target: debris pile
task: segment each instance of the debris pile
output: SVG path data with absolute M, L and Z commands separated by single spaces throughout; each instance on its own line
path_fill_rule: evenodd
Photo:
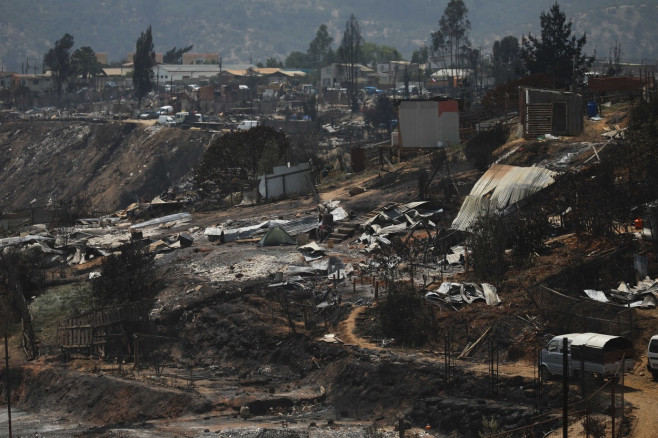
M 502 301 L 497 294 L 497 290 L 493 285 L 486 283 L 479 284 L 473 283 L 461 283 L 443 282 L 437 290 L 425 293 L 425 299 L 430 302 L 436 304 L 444 303 L 450 305 L 470 304 L 476 301 L 485 301 L 489 306 L 499 305 Z
M 611 289 L 606 292 L 589 289 L 584 290 L 584 293 L 593 300 L 606 303 L 632 307 L 651 308 L 655 308 L 658 300 L 658 279 L 654 280 L 647 277 L 639 282 L 636 286 L 629 286 L 626 282 L 622 281 L 616 289 Z

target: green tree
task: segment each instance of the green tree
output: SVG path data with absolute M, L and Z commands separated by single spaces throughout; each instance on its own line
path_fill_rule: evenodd
M 238 131 L 218 137 L 209 147 L 198 166 L 194 172 L 194 177 L 200 196 L 204 198 L 216 195 L 226 195 L 242 188 L 255 180 L 259 173 L 259 169 L 268 168 L 282 162 L 289 149 L 289 141 L 285 134 L 278 132 L 270 127 L 258 126 L 245 131 Z
M 312 40 L 307 51 L 307 59 L 309 63 L 308 67 L 314 68 L 318 68 L 325 64 L 327 60 L 327 58 L 331 51 L 331 46 L 333 42 L 333 37 L 330 36 L 326 25 L 322 23 L 316 32 L 315 38 Z
M 288 68 L 304 68 L 308 66 L 308 59 L 307 55 L 300 51 L 294 51 L 288 55 L 285 61 L 285 66 Z
M 284 66 L 283 62 L 274 57 L 269 57 L 266 61 L 265 67 L 270 68 L 283 68 Z
M 72 69 L 74 73 L 80 76 L 84 79 L 97 76 L 103 72 L 102 66 L 98 61 L 94 52 L 91 47 L 85 46 L 78 49 L 72 54 L 71 59 Z
M 511 81 L 518 78 L 522 69 L 521 58 L 521 53 L 519 41 L 515 36 L 507 36 L 500 41 L 495 41 L 493 47 L 492 73 L 496 85 L 500 85 Z
M 358 104 L 356 95 L 359 63 L 362 61 L 362 49 L 363 39 L 360 31 L 360 27 L 358 21 L 352 13 L 347 21 L 342 41 L 338 50 L 338 56 L 340 60 L 345 66 L 345 74 L 347 85 L 348 93 L 350 97 L 353 111 L 358 111 Z
M 154 255 L 137 243 L 131 243 L 123 246 L 119 254 L 113 254 L 104 258 L 101 265 L 101 276 L 92 280 L 92 290 L 99 305 L 103 306 L 131 302 L 151 297 L 151 291 L 156 279 L 154 263 Z
M 44 63 L 50 68 L 56 88 L 57 93 L 61 98 L 62 88 L 63 84 L 73 75 L 73 69 L 71 63 L 70 50 L 74 44 L 74 38 L 70 34 L 66 33 L 62 38 L 56 41 L 54 47 L 47 52 L 44 57 Z
M 509 234 L 503 217 L 493 211 L 486 213 L 474 222 L 470 229 L 470 234 L 467 240 L 467 244 L 470 250 L 469 263 L 473 270 L 476 277 L 481 280 L 497 283 L 502 279 L 507 268 L 507 262 L 505 259 L 505 251 Z
M 392 47 L 369 42 L 363 42 L 361 49 L 362 53 L 362 63 L 369 65 L 374 65 L 378 63 L 382 63 L 392 61 L 399 61 L 403 59 L 402 56 L 398 50 Z
M 440 57 L 449 68 L 461 68 L 464 63 L 463 61 L 465 49 L 470 48 L 470 42 L 468 36 L 471 26 L 470 22 L 467 18 L 468 12 L 467 8 L 462 0 L 450 0 L 438 22 L 439 29 L 431 34 L 432 46 L 433 53 Z M 449 62 L 445 61 L 447 56 Z
M 273 172 L 273 168 L 280 165 L 284 164 L 281 155 L 281 151 L 275 139 L 270 139 L 264 144 L 262 151 L 261 156 L 258 162 L 258 174 L 269 174 Z
M 386 96 L 380 95 L 376 98 L 374 107 L 367 110 L 366 115 L 367 119 L 372 123 L 375 128 L 378 128 L 381 124 L 385 124 L 389 132 L 390 130 L 390 120 L 397 119 L 397 111 L 392 101 Z
M 138 106 L 141 107 L 141 100 L 154 88 L 154 77 L 153 68 L 156 64 L 152 35 L 151 26 L 149 25 L 146 31 L 142 32 L 136 43 L 136 49 L 134 57 L 133 84 L 138 101 Z
M 427 63 L 429 58 L 428 47 L 423 45 L 423 46 L 418 49 L 414 50 L 412 54 L 411 61 L 412 64 L 425 64 Z
M 429 338 L 429 329 L 431 325 L 431 317 L 428 305 L 424 301 L 423 294 L 415 289 L 413 285 L 402 281 L 389 281 L 388 286 L 388 292 L 386 296 L 377 306 L 379 321 L 384 335 L 395 339 L 401 345 L 413 347 L 425 345 Z
M 182 64 L 183 58 L 183 54 L 188 52 L 193 49 L 193 45 L 182 48 L 178 48 L 174 47 L 166 52 L 163 56 L 163 64 Z
M 585 73 L 594 61 L 593 57 L 588 58 L 583 52 L 586 41 L 586 33 L 577 39 L 572 33 L 572 21 L 567 22 L 566 16 L 556 1 L 547 13 L 543 11 L 540 16 L 541 34 L 539 38 L 530 34 L 522 39 L 522 50 L 521 54 L 524 68 L 530 74 L 550 73 L 554 76 L 555 87 L 575 89 L 577 84 L 582 83 Z

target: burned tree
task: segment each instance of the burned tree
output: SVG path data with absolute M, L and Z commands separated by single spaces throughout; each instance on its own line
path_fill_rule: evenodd
M 345 73 L 349 97 L 352 104 L 353 110 L 358 110 L 357 99 L 357 85 L 359 64 L 362 58 L 362 48 L 363 40 L 358 21 L 354 15 L 352 14 L 346 23 L 346 26 L 340 46 L 338 49 L 338 57 L 345 65 Z

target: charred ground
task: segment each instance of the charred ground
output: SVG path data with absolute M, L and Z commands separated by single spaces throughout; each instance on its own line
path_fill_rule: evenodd
M 15 364 L 22 366 L 13 379 L 20 389 L 13 393 L 14 404 L 26 411 L 43 411 L 48 419 L 63 417 L 73 436 L 113 436 L 120 429 L 160 436 L 203 436 L 205 430 L 217 433 L 252 427 L 291 427 L 301 430 L 347 434 L 375 421 L 389 429 L 402 416 L 418 428 L 430 423 L 435 429 L 458 436 L 478 436 L 484 417 L 495 417 L 507 430 L 526 424 L 535 413 L 533 361 L 546 336 L 567 331 L 604 330 L 599 321 L 619 318 L 617 309 L 578 300 L 584 288 L 612 288 L 621 280 L 633 280 L 632 254 L 645 253 L 655 267 L 654 246 L 625 233 L 605 238 L 562 230 L 525 264 L 511 265 L 497 287 L 504 302 L 495 308 L 479 302 L 454 310 L 429 307 L 432 317 L 430 341 L 424 347 L 411 349 L 397 345 L 382 334 L 374 298 L 374 281 L 365 268 L 355 283 L 334 284 L 322 278 L 312 284 L 312 292 L 341 295 L 342 303 L 326 316 L 307 318 L 303 311 L 308 296 L 290 294 L 300 306 L 287 313 L 280 288 L 270 288 L 279 265 L 267 265 L 274 259 L 289 265 L 301 260 L 295 249 L 261 248 L 246 243 L 217 244 L 198 237 L 193 246 L 162 255 L 156 262 L 163 287 L 157 291 L 149 318 L 148 335 L 162 337 L 151 345 L 151 360 L 161 351 L 160 373 L 153 371 L 153 361 L 141 370 L 133 370 L 131 363 L 119 365 L 122 359 L 104 361 L 78 359 L 65 363 L 54 353 L 24 365 L 16 348 L 11 354 Z M 150 175 L 164 171 L 144 164 L 157 162 L 154 156 L 177 166 L 172 172 L 183 172 L 185 161 L 201 155 L 209 134 L 186 132 L 177 140 L 159 131 L 127 124 L 111 135 L 99 133 L 104 127 L 36 126 L 35 131 L 19 143 L 16 139 L 27 128 L 3 123 L 1 133 L 17 153 L 3 165 L 15 170 L 6 174 L 5 188 L 26 184 L 26 193 L 8 192 L 5 199 L 22 204 L 44 189 L 28 183 L 48 161 L 27 146 L 36 142 L 46 149 L 43 137 L 54 135 L 51 130 L 81 130 L 69 153 L 86 146 L 79 154 L 90 166 L 78 186 L 53 164 L 51 174 L 59 189 L 70 186 L 70 196 L 85 187 L 89 196 L 109 202 L 105 209 L 120 205 L 126 194 L 146 190 Z M 385 171 L 326 183 L 320 187 L 322 200 L 341 199 L 344 207 L 361 221 L 386 203 L 412 200 L 417 195 L 418 171 L 430 165 L 427 156 L 411 157 L 393 172 Z M 316 202 L 309 196 L 252 207 L 194 213 L 191 224 L 168 230 L 157 230 L 152 237 L 233 221 L 270 218 L 287 219 L 316 212 Z M 588 124 L 584 138 L 539 143 L 514 140 L 497 152 L 509 164 L 525 165 L 551 159 L 565 151 L 591 156 L 591 148 L 573 145 L 599 140 L 596 127 Z M 492 328 L 498 343 L 502 369 L 497 398 L 492 392 L 487 373 L 488 347 L 475 349 L 468 362 L 459 362 L 448 379 L 443 366 L 446 333 L 451 335 L 452 349 L 458 353 L 488 330 Z M 451 156 L 455 187 L 464 196 L 478 177 L 458 152 Z M 634 332 L 638 346 L 658 330 L 654 310 L 634 310 Z M 446 212 L 438 225 L 447 228 L 460 205 L 459 196 L 448 202 L 437 180 L 429 193 L 435 205 Z M 335 255 L 358 266 L 363 257 L 357 245 L 346 241 L 336 246 Z M 106 139 L 133 138 L 134 146 L 115 165 L 100 165 L 119 151 Z M 559 403 L 560 392 L 550 385 L 545 395 L 547 405 Z M 174 152 L 149 149 L 149 145 L 175 142 Z M 427 280 L 427 289 L 439 284 L 443 273 L 435 271 Z M 91 267 L 70 272 L 67 278 L 85 278 Z M 450 276 L 453 281 L 472 280 L 472 271 Z M 350 187 L 367 186 L 366 192 L 349 197 Z M 240 420 L 239 413 L 244 405 L 250 408 L 249 420 Z M 164 181 L 149 188 L 154 195 L 167 188 Z M 132 173 L 129 184 L 110 184 Z M 328 332 L 345 342 L 325 342 Z M 655 391 L 648 379 L 641 391 Z M 636 416 L 645 412 L 639 403 Z M 179 144 L 188 145 L 183 155 Z M 14 179 L 26 172 L 25 180 Z

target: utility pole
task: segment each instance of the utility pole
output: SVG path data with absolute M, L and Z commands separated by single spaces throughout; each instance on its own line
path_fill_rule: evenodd
M 11 393 L 9 373 L 9 366 L 8 343 L 8 319 L 5 324 L 5 334 L 4 338 L 5 354 L 5 358 L 6 368 L 5 372 L 6 380 L 7 415 L 8 417 L 8 434 L 9 438 L 13 438 L 12 430 L 11 409 Z

